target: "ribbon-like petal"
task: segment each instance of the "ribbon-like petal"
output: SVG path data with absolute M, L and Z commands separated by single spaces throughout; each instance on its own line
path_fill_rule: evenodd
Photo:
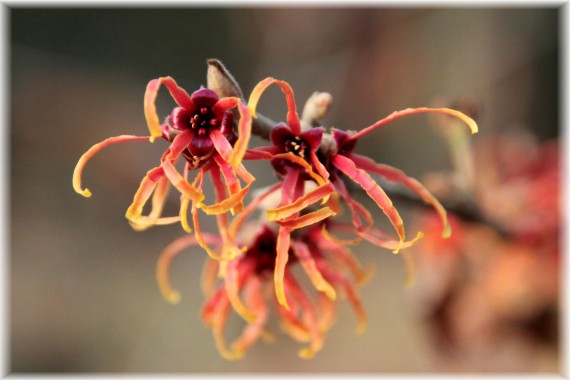
M 275 84 L 279 86 L 281 90 L 285 95 L 288 109 L 287 118 L 287 123 L 292 131 L 297 135 L 301 135 L 301 128 L 298 114 L 297 113 L 293 90 L 287 82 L 278 80 L 271 77 L 268 77 L 257 84 L 252 91 L 248 103 L 248 107 L 252 116 L 255 117 L 257 105 L 262 94 L 270 85 Z
M 455 110 L 444 108 L 431 108 L 424 107 L 420 108 L 410 108 L 394 112 L 385 118 L 368 127 L 363 129 L 349 137 L 350 140 L 358 139 L 367 134 L 375 130 L 396 119 L 411 115 L 423 113 L 437 113 L 446 114 L 460 119 L 468 126 L 473 134 L 478 132 L 478 126 L 474 120 L 461 112 Z
M 92 193 L 87 188 L 83 189 L 81 183 L 81 175 L 86 164 L 94 155 L 107 146 L 128 141 L 134 141 L 149 140 L 148 136 L 121 135 L 119 136 L 108 138 L 101 142 L 94 145 L 86 152 L 81 156 L 74 170 L 72 180 L 73 188 L 77 193 L 86 197 L 91 197 Z
M 161 253 L 157 262 L 156 272 L 156 276 L 159 289 L 163 297 L 169 302 L 173 304 L 179 303 L 181 298 L 179 292 L 171 288 L 169 276 L 170 265 L 173 258 L 186 248 L 198 243 L 195 236 L 187 235 L 177 239 L 166 247 Z M 203 239 L 209 243 L 215 244 L 220 242 L 219 237 L 209 234 L 204 234 Z
M 451 228 L 447 218 L 447 213 L 445 209 L 441 204 L 420 182 L 413 178 L 407 176 L 403 171 L 385 164 L 379 164 L 368 158 L 357 154 L 351 154 L 350 159 L 360 168 L 369 172 L 378 174 L 390 181 L 400 182 L 415 193 L 426 203 L 433 207 L 440 217 L 443 226 L 442 237 L 447 239 L 451 234 Z
M 339 154 L 338 154 L 333 157 L 333 163 L 337 168 L 362 187 L 362 188 L 375 202 L 388 218 L 398 234 L 400 241 L 402 245 L 405 239 L 405 234 L 403 222 L 398 212 L 390 199 L 382 189 L 364 170 L 357 168 L 354 162 L 348 158 Z M 397 247 L 394 252 L 398 252 L 401 247 Z
M 144 110 L 145 116 L 150 133 L 150 142 L 153 142 L 156 137 L 162 136 L 159 119 L 156 108 L 155 102 L 161 85 L 166 87 L 177 104 L 187 110 L 193 110 L 194 104 L 189 94 L 185 90 L 178 86 L 175 80 L 168 76 L 152 80 L 148 83 L 144 97 Z

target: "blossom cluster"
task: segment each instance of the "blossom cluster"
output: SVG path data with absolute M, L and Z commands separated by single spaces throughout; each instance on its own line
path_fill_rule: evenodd
M 493 348 L 500 341 L 537 350 L 540 345 L 557 347 L 561 257 L 560 236 L 562 221 L 560 210 L 560 145 L 557 139 L 541 142 L 528 131 L 519 130 L 514 133 L 503 132 L 488 133 L 473 144 L 467 144 L 456 135 L 450 142 L 459 162 L 454 173 L 432 173 L 425 181 L 426 186 L 440 197 L 452 192 L 458 201 L 468 198 L 479 213 L 478 219 L 468 220 L 452 213 L 448 216 L 454 232 L 450 239 L 444 240 L 432 235 L 424 239 L 412 249 L 419 253 L 416 262 L 418 269 L 417 305 L 431 327 L 432 335 L 446 354 L 450 348 L 471 355 L 480 347 Z M 436 215 L 429 212 L 417 213 L 416 223 L 421 229 L 437 223 Z M 438 120 L 438 128 L 449 129 L 455 127 L 451 120 Z
M 169 245 L 158 258 L 157 275 L 160 291 L 169 302 L 178 303 L 181 297 L 170 285 L 168 268 L 173 257 L 189 245 L 200 245 L 209 256 L 204 275 L 204 290 L 207 298 L 202 318 L 212 329 L 218 350 L 227 359 L 239 359 L 258 339 L 272 337 L 266 326 L 272 309 L 277 314 L 283 331 L 294 339 L 308 344 L 298 352 L 302 358 L 310 358 L 322 348 L 326 333 L 334 321 L 336 300 L 341 293 L 352 306 L 359 320 L 359 332 L 364 330 L 366 319 L 356 288 L 368 275 L 347 247 L 363 240 L 396 253 L 413 245 L 424 233 L 407 240 L 402 218 L 389 197 L 372 176 L 376 175 L 386 180 L 401 183 L 434 209 L 439 217 L 441 236 L 448 237 L 451 233 L 446 211 L 437 199 L 418 181 L 398 169 L 355 153 L 357 141 L 397 118 L 424 113 L 446 114 L 461 120 L 475 133 L 478 127 L 472 119 L 460 112 L 446 108 L 410 108 L 398 111 L 357 132 L 326 128 L 320 124 L 333 100 L 328 93 L 316 93 L 308 99 L 300 118 L 297 109 L 293 90 L 287 82 L 268 77 L 257 84 L 246 102 L 237 83 L 219 61 L 210 60 L 207 85 L 189 94 L 170 77 L 162 77 L 149 81 L 144 98 L 144 110 L 150 136 L 123 135 L 107 139 L 91 148 L 80 158 L 73 176 L 73 188 L 87 198 L 92 192 L 82 187 L 81 175 L 87 161 L 104 147 L 125 141 L 162 139 L 168 146 L 158 165 L 146 173 L 125 215 L 135 230 L 144 230 L 155 225 L 180 224 L 186 234 Z M 268 124 L 263 116 L 257 114 L 258 103 L 266 89 L 274 84 L 284 95 L 288 111 L 283 122 Z M 255 197 L 247 202 L 256 178 L 246 169 L 245 163 L 255 160 L 267 161 L 275 173 L 275 183 L 267 188 L 257 189 Z M 395 235 L 376 226 L 372 213 L 351 195 L 351 182 L 368 195 L 393 226 Z M 247 322 L 242 334 L 228 348 L 222 332 L 232 309 Z M 161 122 L 154 104 L 161 86 L 166 87 L 177 106 Z M 180 194 L 178 215 L 163 216 L 162 212 L 171 186 Z M 267 128 L 268 145 L 252 147 L 249 139 L 262 123 Z M 314 285 L 314 290 L 302 288 L 291 270 L 298 264 Z M 214 233 L 203 232 L 199 223 L 201 213 L 215 218 L 218 231 Z M 208 201 L 203 189 L 208 179 L 214 188 L 214 202 Z M 344 212 L 349 214 L 350 223 L 342 222 L 338 217 Z M 145 215 L 144 210 L 150 199 L 150 211 Z M 183 161 L 183 170 L 176 168 L 179 160 Z

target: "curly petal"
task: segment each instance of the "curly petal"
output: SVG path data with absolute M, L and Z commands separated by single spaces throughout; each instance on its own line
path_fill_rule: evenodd
M 284 221 L 279 220 L 277 222 L 280 226 L 290 228 L 288 229 L 294 230 L 310 226 L 311 225 L 316 224 L 329 217 L 336 215 L 329 207 L 324 207 L 320 209 L 300 216 L 295 218 L 289 218 Z
M 274 193 L 281 188 L 281 183 L 277 183 L 269 188 L 266 192 L 252 200 L 244 209 L 244 210 L 235 217 L 232 221 L 230 228 L 229 233 L 232 238 L 235 238 L 239 230 L 247 219 L 267 197 Z
M 155 102 L 161 85 L 166 87 L 177 104 L 187 110 L 191 110 L 194 106 L 190 96 L 185 90 L 178 86 L 174 79 L 168 76 L 152 80 L 148 83 L 144 97 L 144 110 L 145 116 L 150 133 L 150 142 L 153 142 L 156 137 L 162 136 L 159 119 L 156 108 Z
M 362 187 L 363 190 L 369 195 L 388 218 L 398 234 L 401 245 L 405 240 L 405 234 L 403 222 L 398 212 L 390 199 L 382 189 L 364 170 L 357 168 L 354 162 L 348 158 L 337 153 L 333 158 L 332 162 L 337 168 Z M 397 247 L 394 252 L 398 252 L 401 247 Z
M 254 266 L 246 262 L 245 263 L 239 258 L 235 258 L 227 262 L 224 283 L 228 298 L 233 308 L 243 319 L 249 323 L 252 323 L 256 321 L 257 317 L 253 311 L 246 307 L 239 297 L 240 290 L 244 279 L 252 275 Z
M 282 220 L 302 210 L 311 205 L 324 199 L 334 191 L 334 186 L 330 183 L 326 183 L 305 194 L 289 204 L 273 209 L 267 210 L 268 219 L 272 221 Z
M 473 134 L 478 132 L 478 126 L 474 120 L 461 112 L 455 110 L 444 108 L 429 108 L 424 107 L 420 108 L 410 108 L 394 112 L 387 117 L 364 129 L 350 136 L 349 139 L 354 140 L 358 139 L 367 134 L 375 130 L 396 119 L 411 115 L 423 113 L 437 113 L 446 114 L 458 118 L 468 126 Z
M 274 279 L 276 295 L 279 304 L 286 308 L 288 311 L 290 308 L 286 299 L 284 282 L 286 265 L 288 260 L 291 237 L 290 236 L 290 229 L 280 226 L 278 234 L 276 248 L 276 258 L 274 275 Z
M 264 327 L 267 322 L 269 315 L 269 311 L 263 296 L 262 282 L 256 277 L 252 277 L 246 284 L 245 295 L 248 305 L 254 312 L 257 318 L 254 322 L 247 325 L 242 333 L 231 345 L 233 351 L 236 357 L 241 358 L 245 353 L 264 333 Z
M 168 180 L 164 175 L 161 168 L 157 167 L 148 172 L 143 179 L 131 205 L 126 212 L 126 216 L 132 228 L 136 231 L 143 231 L 155 225 L 166 225 L 176 223 L 180 221 L 180 216 L 165 217 L 161 217 L 162 212 L 169 190 L 170 184 Z M 150 193 L 152 193 L 151 210 L 148 216 L 143 216 L 142 211 L 148 199 Z M 158 178 L 154 172 L 159 172 Z
M 301 128 L 298 113 L 297 115 L 296 105 L 294 97 L 294 91 L 288 83 L 284 81 L 277 80 L 271 77 L 268 77 L 257 84 L 254 89 L 253 89 L 248 102 L 248 107 L 252 116 L 256 118 L 256 111 L 257 105 L 262 94 L 270 85 L 275 84 L 279 86 L 281 90 L 285 95 L 288 109 L 287 118 L 287 123 L 290 129 L 296 134 L 301 134 Z
M 287 272 L 285 279 L 287 287 L 292 297 L 301 305 L 301 309 L 303 313 L 303 318 L 306 322 L 310 338 L 310 346 L 299 350 L 298 355 L 304 359 L 311 359 L 316 353 L 322 349 L 324 342 L 323 337 L 319 330 L 316 315 L 315 307 L 303 291 L 291 273 Z
M 293 241 L 291 244 L 294 253 L 299 259 L 304 270 L 317 290 L 326 294 L 329 299 L 334 300 L 336 299 L 336 292 L 332 285 L 326 281 L 317 267 L 314 259 L 308 247 L 304 243 Z
M 251 136 L 252 124 L 252 119 L 251 115 L 247 106 L 240 102 L 238 105 L 238 109 L 240 116 L 240 120 L 237 127 L 238 131 L 238 140 L 235 142 L 233 150 L 227 160 L 234 168 L 240 165 L 248 148 Z
M 228 360 L 235 360 L 240 359 L 227 347 L 223 333 L 231 310 L 231 306 L 224 289 L 222 288 L 215 294 L 205 306 L 202 312 L 202 317 L 205 323 L 212 328 L 215 343 L 218 351 L 222 357 Z
M 415 193 L 427 204 L 431 205 L 439 215 L 443 225 L 442 236 L 444 238 L 448 238 L 451 234 L 451 228 L 447 217 L 447 213 L 445 209 L 441 204 L 420 182 L 413 178 L 406 175 L 403 171 L 385 164 L 380 164 L 366 157 L 352 153 L 349 158 L 360 168 L 369 172 L 378 174 L 388 180 L 401 183 Z
M 162 295 L 169 303 L 174 304 L 179 303 L 181 298 L 179 292 L 171 288 L 169 276 L 170 265 L 173 258 L 183 250 L 198 243 L 195 237 L 191 235 L 186 235 L 176 240 L 167 246 L 161 253 L 157 262 L 156 273 L 156 277 L 159 289 Z M 215 244 L 220 242 L 220 239 L 216 235 L 204 234 L 203 239 L 207 242 Z
M 148 136 L 121 135 L 119 136 L 108 138 L 101 142 L 94 145 L 80 157 L 74 171 L 72 179 L 72 184 L 75 191 L 79 194 L 85 197 L 91 197 L 92 193 L 87 188 L 83 189 L 81 182 L 81 175 L 86 164 L 94 155 L 107 146 L 128 141 L 134 141 L 149 140 Z

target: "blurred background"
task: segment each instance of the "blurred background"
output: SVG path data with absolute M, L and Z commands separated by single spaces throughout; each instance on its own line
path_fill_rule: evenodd
M 310 362 L 297 358 L 298 344 L 282 334 L 275 344 L 258 343 L 242 361 L 226 362 L 216 351 L 210 330 L 199 320 L 203 299 L 198 285 L 206 253 L 194 248 L 176 258 L 171 279 L 184 298 L 174 307 L 161 298 L 155 282 L 155 262 L 163 247 L 184 233 L 179 226 L 164 226 L 139 233 L 132 231 L 123 215 L 147 170 L 156 165 L 167 144 L 163 141 L 152 144 L 133 142 L 107 148 L 87 165 L 83 182 L 95 194 L 88 200 L 74 193 L 70 180 L 77 160 L 90 146 L 110 136 L 148 133 L 143 112 L 143 95 L 149 79 L 169 75 L 190 92 L 205 83 L 206 58 L 220 58 L 239 82 L 246 95 L 260 79 L 270 76 L 288 81 L 294 89 L 299 107 L 314 90 L 331 92 L 335 102 L 324 124 L 343 129 L 361 130 L 395 110 L 468 100 L 475 104 L 480 133 L 473 137 L 474 144 L 503 132 L 513 136 L 530 136 L 532 147 L 507 151 L 505 160 L 516 161 L 559 135 L 559 10 L 554 8 L 374 8 L 136 8 L 125 9 L 9 7 L 10 176 L 9 363 L 10 372 L 219 373 L 322 373 L 559 372 L 560 359 L 558 336 L 558 268 L 556 259 L 542 272 L 531 264 L 517 278 L 520 283 L 532 282 L 533 277 L 554 279 L 546 301 L 514 316 L 508 305 L 485 302 L 499 289 L 505 288 L 506 275 L 492 270 L 493 260 L 474 268 L 494 250 L 484 243 L 505 237 L 485 234 L 471 237 L 469 269 L 458 272 L 448 259 L 418 260 L 418 284 L 406 289 L 402 258 L 364 243 L 353 249 L 362 262 L 376 265 L 376 274 L 360 291 L 369 320 L 366 334 L 355 335 L 356 319 L 344 301 L 323 350 Z M 395 122 L 360 142 L 356 151 L 399 168 L 416 177 L 456 170 L 447 142 L 426 117 L 416 116 Z M 471 273 L 495 273 L 491 288 L 480 294 L 475 279 L 458 298 L 469 304 L 474 291 L 476 308 L 448 307 L 444 319 L 435 312 L 443 307 L 442 294 L 453 294 L 456 281 L 429 287 L 429 277 L 448 278 L 450 273 Z M 275 120 L 285 119 L 286 105 L 278 89 L 270 89 L 257 109 Z M 553 197 L 550 213 L 557 214 L 557 180 L 547 183 L 543 195 Z M 262 184 L 273 182 L 272 172 L 262 165 L 253 169 Z M 158 96 L 162 116 L 174 105 L 165 91 Z M 228 326 L 227 334 L 234 337 L 242 327 L 237 318 Z M 419 217 L 408 206 L 405 219 L 412 227 Z M 505 205 L 504 198 L 492 203 L 488 216 Z M 534 316 L 546 312 L 543 326 L 536 328 Z M 559 226 L 556 217 L 549 236 L 557 240 Z M 176 197 L 173 193 L 167 214 L 176 212 Z M 507 334 L 501 333 L 517 322 L 522 326 Z M 483 309 L 485 316 L 473 321 L 473 314 Z M 459 258 L 467 249 L 450 250 Z M 560 255 L 556 245 L 549 257 Z M 435 243 L 430 249 L 446 251 Z M 526 292 L 519 303 L 533 296 Z M 443 330 L 447 344 L 440 344 Z M 485 173 L 489 165 L 474 171 Z M 494 151 L 503 151 L 504 141 Z

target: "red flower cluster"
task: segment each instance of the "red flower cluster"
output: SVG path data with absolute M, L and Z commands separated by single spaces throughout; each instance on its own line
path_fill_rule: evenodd
M 445 347 L 453 346 L 473 355 L 473 347 L 493 347 L 499 342 L 513 340 L 518 345 L 527 344 L 534 350 L 538 341 L 556 346 L 557 339 L 560 269 L 560 233 L 561 227 L 559 142 L 555 141 L 540 144 L 530 135 L 519 132 L 515 134 L 492 134 L 482 137 L 465 155 L 473 158 L 473 178 L 463 190 L 453 189 L 454 193 L 466 192 L 480 211 L 483 220 L 465 221 L 454 215 L 449 216 L 455 233 L 449 240 L 443 240 L 431 235 L 413 248 L 418 251 L 419 285 L 417 292 L 422 310 L 430 319 L 434 334 Z M 432 177 L 432 189 L 442 193 L 454 187 L 441 177 Z M 431 228 L 435 215 L 423 213 L 417 222 L 420 228 Z
M 265 327 L 269 316 L 268 300 L 264 295 L 273 276 L 275 308 L 284 331 L 296 340 L 310 343 L 299 355 L 308 359 L 321 349 L 325 334 L 333 322 L 335 300 L 338 292 L 344 292 L 364 327 L 365 316 L 354 286 L 367 276 L 345 245 L 365 240 L 395 252 L 413 245 L 423 234 L 407 242 L 402 219 L 388 196 L 371 176 L 376 174 L 388 180 L 402 183 L 438 212 L 443 226 L 443 236 L 450 234 L 445 210 L 425 187 L 399 170 L 353 153 L 357 140 L 394 119 L 420 113 L 440 113 L 454 116 L 465 122 L 474 134 L 477 130 L 475 122 L 460 112 L 444 108 L 424 108 L 400 110 L 355 134 L 335 129 L 329 133 L 318 123 L 330 105 L 330 95 L 317 93 L 309 100 L 300 119 L 297 112 L 293 91 L 288 83 L 270 78 L 261 81 L 253 90 L 247 103 L 238 96 L 222 97 L 212 89 L 202 88 L 189 95 L 170 76 L 150 81 L 145 96 L 145 111 L 150 137 L 120 136 L 108 139 L 92 147 L 80 159 L 73 176 L 73 186 L 78 193 L 88 197 L 90 192 L 81 188 L 81 173 L 87 160 L 102 148 L 117 142 L 163 138 L 169 144 L 158 165 L 145 175 L 126 215 L 134 229 L 141 230 L 156 225 L 180 222 L 185 232 L 192 232 L 187 214 L 190 207 L 194 234 L 185 236 L 168 246 L 160 257 L 157 277 L 163 295 L 174 304 L 181 298 L 169 285 L 168 266 L 172 257 L 187 245 L 198 244 L 210 255 L 205 284 L 208 299 L 202 318 L 212 327 L 220 354 L 229 359 L 239 358 L 258 338 L 270 336 Z M 270 145 L 256 148 L 248 147 L 253 124 L 258 120 L 256 109 L 263 92 L 273 84 L 277 85 L 285 95 L 288 111 L 285 122 L 273 126 L 269 134 Z M 255 179 L 245 168 L 242 161 L 267 160 L 274 169 L 277 181 L 245 206 L 244 200 Z M 348 179 L 360 186 L 386 216 L 396 231 L 397 238 L 375 227 L 373 215 L 350 195 L 347 184 Z M 248 323 L 241 337 L 228 349 L 224 342 L 222 331 L 232 307 Z M 177 104 L 161 125 L 154 104 L 161 83 L 166 87 Z M 303 290 L 292 274 L 291 267 L 299 263 L 319 293 L 315 301 Z M 180 211 L 178 216 L 161 217 L 170 184 L 180 192 Z M 199 224 L 199 210 L 217 218 L 218 234 L 202 233 Z M 215 202 L 210 205 L 204 203 L 203 185 L 207 174 L 215 189 Z M 350 212 L 352 224 L 341 223 L 334 217 L 346 208 Z M 342 240 L 332 235 L 333 230 L 356 233 L 355 239 Z M 186 160 L 182 174 L 175 168 L 179 156 Z M 143 216 L 143 208 L 152 195 L 151 213 Z M 262 220 L 249 220 L 255 210 L 262 210 Z M 279 199 L 268 207 L 272 197 Z M 216 277 L 223 283 L 216 288 Z

